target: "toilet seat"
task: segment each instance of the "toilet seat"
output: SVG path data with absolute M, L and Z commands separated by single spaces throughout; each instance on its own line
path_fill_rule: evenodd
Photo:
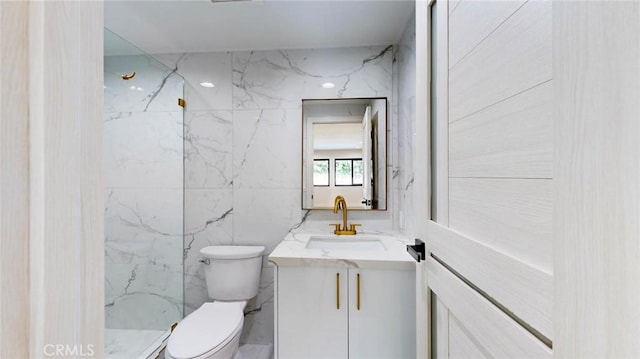
M 169 357 L 177 359 L 190 359 L 208 356 L 223 348 L 239 334 L 242 328 L 244 316 L 243 311 L 245 302 L 214 302 L 206 303 L 183 319 L 171 334 L 167 347 Z

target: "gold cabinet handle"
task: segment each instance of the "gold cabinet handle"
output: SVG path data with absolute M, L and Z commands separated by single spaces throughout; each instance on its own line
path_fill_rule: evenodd
M 361 282 L 360 275 L 358 272 L 357 277 L 357 300 L 356 307 L 357 305 L 357 310 L 360 310 L 361 306 L 361 302 L 360 299 L 361 297 L 360 292 Z
M 339 310 L 340 308 L 340 278 L 339 273 L 336 273 L 336 309 Z

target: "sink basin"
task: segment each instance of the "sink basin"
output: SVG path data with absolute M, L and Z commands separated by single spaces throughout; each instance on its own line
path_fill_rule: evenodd
M 386 251 L 386 249 L 380 240 L 371 238 L 350 238 L 340 239 L 324 237 L 311 237 L 306 246 L 307 249 L 337 250 L 366 251 L 376 251 L 374 252 Z

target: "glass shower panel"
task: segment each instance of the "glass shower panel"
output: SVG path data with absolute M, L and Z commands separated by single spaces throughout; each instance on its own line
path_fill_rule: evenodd
M 104 89 L 105 228 L 105 297 L 106 351 L 107 356 L 134 358 L 141 356 L 153 342 L 159 340 L 174 323 L 182 319 L 183 311 L 183 108 L 178 105 L 178 99 L 183 97 L 184 79 L 173 71 L 105 28 Z

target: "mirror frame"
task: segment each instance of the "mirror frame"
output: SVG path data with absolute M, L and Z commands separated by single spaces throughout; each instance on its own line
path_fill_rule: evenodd
M 354 97 L 352 98 L 306 98 L 301 100 L 302 125 L 301 128 L 302 135 L 301 142 L 301 186 L 300 190 L 301 194 L 301 210 L 333 210 L 333 208 L 327 207 L 305 207 L 305 198 L 304 194 L 305 184 L 305 178 L 304 174 L 305 170 L 305 145 L 306 133 L 304 106 L 305 101 L 346 101 L 351 100 L 355 101 L 360 100 L 385 100 L 385 120 L 384 143 L 385 148 L 384 163 L 384 174 L 385 182 L 384 186 L 385 200 L 385 205 L 384 209 L 372 209 L 349 207 L 349 211 L 360 211 L 364 212 L 375 211 L 388 211 L 389 203 L 389 170 L 388 166 L 389 150 L 389 102 L 388 97 Z

